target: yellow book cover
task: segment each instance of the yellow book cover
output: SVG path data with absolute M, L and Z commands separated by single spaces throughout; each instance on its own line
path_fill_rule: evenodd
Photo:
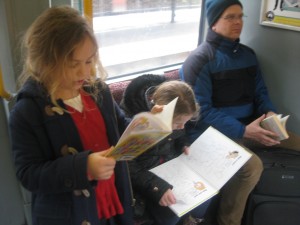
M 154 114 L 150 112 L 143 112 L 136 115 L 126 129 L 122 135 L 116 146 L 111 149 L 106 156 L 115 158 L 117 160 L 131 160 L 144 152 L 167 136 L 172 132 L 172 123 L 175 106 L 178 98 L 176 98 L 169 103 L 170 104 L 165 105 L 162 112 Z

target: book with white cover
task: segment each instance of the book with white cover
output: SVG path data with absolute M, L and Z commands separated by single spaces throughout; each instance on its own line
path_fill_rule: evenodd
M 271 116 L 266 118 L 261 122 L 261 126 L 265 129 L 272 131 L 278 135 L 278 136 L 277 140 L 281 141 L 286 139 L 289 138 L 286 128 L 287 119 L 289 118 L 289 115 L 282 117 L 282 114 L 275 114 Z
M 176 215 L 180 217 L 215 195 L 219 192 L 219 191 L 234 174 L 248 161 L 252 154 L 244 148 L 217 130 L 210 126 L 190 147 L 190 154 L 188 155 L 182 154 L 178 157 L 150 170 L 152 172 L 173 185 L 173 191 L 176 198 L 176 204 L 171 205 L 170 208 Z

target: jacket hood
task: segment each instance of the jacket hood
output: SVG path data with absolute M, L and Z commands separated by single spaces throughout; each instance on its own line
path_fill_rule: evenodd
M 121 108 L 124 110 L 128 117 L 132 117 L 138 113 L 142 112 L 146 112 L 150 110 L 151 110 L 151 108 L 149 102 L 149 98 L 154 89 L 155 88 L 151 88 L 154 87 L 166 81 L 166 79 L 164 76 L 151 74 L 144 74 L 132 80 L 124 92 L 124 95 L 122 100 L 120 104 Z

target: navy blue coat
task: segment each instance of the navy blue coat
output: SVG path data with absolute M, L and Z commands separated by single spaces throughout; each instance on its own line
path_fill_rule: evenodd
M 239 139 L 243 137 L 246 126 L 261 115 L 270 111 L 276 111 L 269 97 L 267 88 L 263 79 L 263 75 L 260 68 L 255 52 L 248 47 L 240 43 L 240 40 L 232 41 L 223 37 L 209 28 L 207 35 L 206 40 L 188 56 L 180 70 L 180 77 L 192 86 L 197 100 L 201 107 L 201 112 L 200 121 L 196 125 L 192 124 L 188 127 L 187 131 L 194 141 L 201 132 L 203 127 L 213 126 L 229 137 L 235 139 Z
M 88 181 L 87 176 L 87 157 L 91 152 L 83 148 L 77 129 L 69 113 L 60 114 L 52 110 L 53 105 L 42 86 L 33 81 L 28 81 L 19 93 L 15 104 L 10 114 L 9 123 L 12 142 L 12 147 L 16 170 L 16 174 L 22 185 L 32 193 L 32 213 L 33 225 L 44 225 L 48 224 L 63 225 L 71 225 L 86 224 L 83 222 L 88 222 L 91 224 L 100 224 L 97 214 L 94 188 L 97 181 Z M 108 87 L 106 85 L 100 92 L 96 102 L 102 114 L 105 121 L 109 143 L 114 146 L 129 122 L 117 105 L 113 100 Z M 123 205 L 125 212 L 122 216 L 117 216 L 117 221 L 123 225 L 132 225 L 132 199 L 129 175 L 126 162 L 118 162 L 115 169 L 116 185 L 120 199 Z M 64 108 L 63 101 L 57 102 Z

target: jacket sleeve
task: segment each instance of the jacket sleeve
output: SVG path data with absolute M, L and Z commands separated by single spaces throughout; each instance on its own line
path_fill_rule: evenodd
M 133 188 L 134 190 L 138 191 L 144 196 L 148 199 L 150 200 L 158 203 L 161 198 L 166 191 L 173 188 L 172 185 L 167 182 L 151 172 L 147 169 L 149 168 L 144 165 L 148 165 L 149 162 L 144 162 L 146 161 L 150 161 L 147 159 L 143 160 L 139 160 L 139 157 L 135 159 L 130 161 L 129 162 L 129 167 Z
M 216 108 L 213 107 L 212 96 L 212 83 L 210 75 L 209 64 L 209 57 L 207 52 L 207 48 L 204 47 L 196 52 L 191 54 L 184 63 L 180 71 L 180 75 L 181 79 L 189 83 L 192 87 L 194 91 L 197 100 L 201 108 L 200 122 L 199 120 L 194 128 L 196 131 L 198 126 L 204 125 L 200 123 L 202 123 L 210 125 L 221 131 L 223 133 L 233 138 L 242 138 L 245 130 L 245 125 L 233 117 L 227 114 L 221 112 Z

